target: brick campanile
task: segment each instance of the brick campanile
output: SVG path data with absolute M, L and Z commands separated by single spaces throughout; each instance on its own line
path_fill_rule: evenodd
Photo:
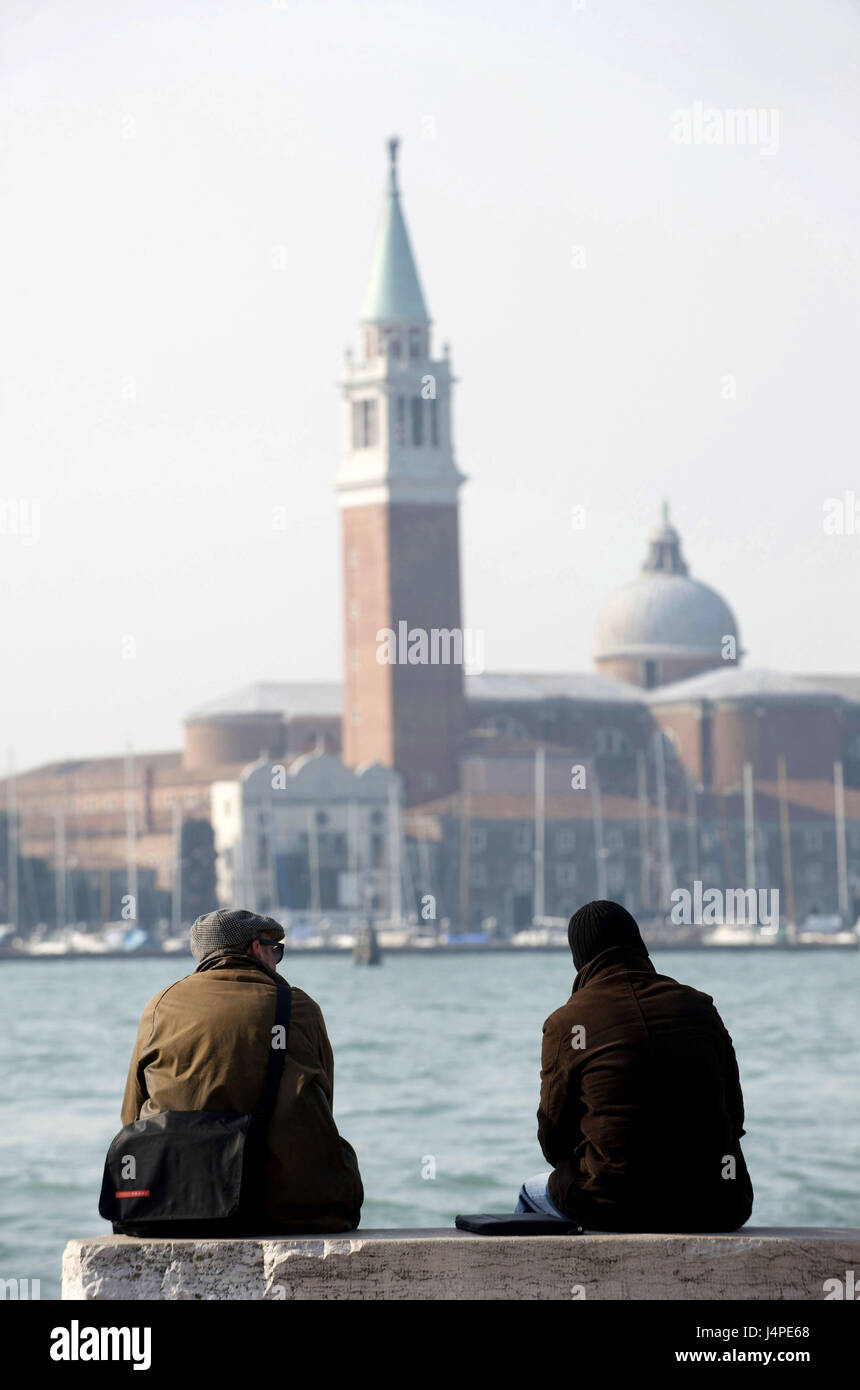
M 435 361 L 431 355 L 430 324 L 400 204 L 396 166 L 397 140 L 389 141 L 390 175 L 382 226 L 361 319 L 361 351 L 357 360 L 348 353 L 341 383 L 344 405 L 343 461 L 336 480 L 341 511 L 344 609 L 343 757 L 353 767 L 375 759 L 404 773 L 407 805 L 449 794 L 458 786 L 458 754 L 464 726 L 463 662 L 454 635 L 462 633 L 459 566 L 458 489 L 464 478 L 455 465 L 451 428 L 451 368 L 447 353 Z

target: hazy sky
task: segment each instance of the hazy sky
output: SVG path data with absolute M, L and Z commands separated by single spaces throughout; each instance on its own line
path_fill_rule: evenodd
M 437 339 L 453 348 L 457 461 L 469 479 L 462 492 L 464 623 L 484 630 L 487 670 L 589 670 L 600 603 L 638 570 L 661 499 L 668 496 L 693 575 L 717 588 L 735 609 L 749 664 L 806 672 L 858 671 L 860 534 L 825 535 L 823 501 L 860 487 L 857 456 L 858 6 L 845 0 L 557 0 L 267 1 L 5 1 L 2 13 L 2 459 L 3 741 L 22 767 L 66 756 L 179 746 L 183 713 L 250 680 L 340 678 L 340 581 L 335 475 L 341 428 L 337 375 L 356 326 L 382 204 L 388 135 L 400 134 L 404 206 Z M 768 112 L 759 144 L 677 144 L 672 113 L 695 106 Z M 15 505 L 39 502 L 38 532 L 14 535 Z M 277 506 L 290 509 L 286 530 L 271 528 Z M 576 505 L 587 507 L 583 531 L 569 523 Z

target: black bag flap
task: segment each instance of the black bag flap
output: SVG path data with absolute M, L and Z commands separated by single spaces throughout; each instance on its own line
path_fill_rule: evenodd
M 252 1119 L 251 1115 L 209 1111 L 163 1112 L 137 1120 L 123 1128 L 113 1139 L 107 1155 L 99 1207 L 100 1216 L 113 1222 L 134 1222 L 226 1218 L 239 1210 L 246 1142 Z

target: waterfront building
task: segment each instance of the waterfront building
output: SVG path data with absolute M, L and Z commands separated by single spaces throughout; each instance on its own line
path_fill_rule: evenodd
M 402 915 L 402 867 L 398 856 L 402 838 L 402 777 L 395 771 L 374 763 L 353 771 L 321 748 L 282 764 L 265 757 L 243 769 L 236 779 L 214 781 L 211 790 L 211 816 L 217 862 L 217 896 L 220 903 L 240 903 L 260 913 L 297 913 L 354 926 L 364 909 L 396 919 Z

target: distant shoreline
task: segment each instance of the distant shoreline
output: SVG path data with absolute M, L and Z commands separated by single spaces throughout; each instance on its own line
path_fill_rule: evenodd
M 760 952 L 857 951 L 858 944 L 818 942 L 728 943 L 652 941 L 645 942 L 650 951 Z M 520 947 L 505 943 L 497 945 L 464 944 L 429 947 L 404 946 L 383 948 L 383 957 L 415 956 L 429 958 L 440 956 L 509 954 L 523 956 L 539 954 L 570 954 L 567 944 Z M 116 951 L 51 953 L 37 954 L 23 952 L 0 954 L 0 965 L 10 962 L 121 960 L 127 962 L 138 960 L 189 961 L 191 953 L 138 950 L 133 952 Z M 352 947 L 320 947 L 286 948 L 283 959 L 298 960 L 305 958 L 323 956 L 352 958 Z

